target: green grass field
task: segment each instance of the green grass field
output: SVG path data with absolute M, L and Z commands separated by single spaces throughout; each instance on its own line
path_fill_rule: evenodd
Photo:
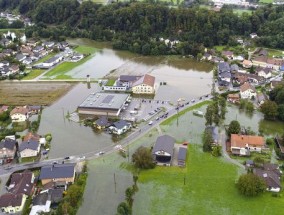
M 244 13 L 248 13 L 250 16 L 252 14 L 252 10 L 240 9 L 233 9 L 233 12 L 239 15 L 242 15 Z
M 169 214 L 173 215 L 186 214 L 259 214 L 283 214 L 284 210 L 283 206 L 284 202 L 284 197 L 278 198 L 272 197 L 271 193 L 266 193 L 261 196 L 253 198 L 249 198 L 241 196 L 235 186 L 235 182 L 239 174 L 239 169 L 235 166 L 222 160 L 222 158 L 216 158 L 207 153 L 203 153 L 200 145 L 189 145 L 187 160 L 187 167 L 184 169 L 177 167 L 157 167 L 152 170 L 142 171 L 139 176 L 139 192 L 135 195 L 134 208 L 135 214 Z
M 31 80 L 37 77 L 43 73 L 45 72 L 45 70 L 35 69 L 36 70 L 31 70 L 25 77 L 24 76 L 22 80 Z
M 52 52 L 50 53 L 39 60 L 33 63 L 34 64 L 38 64 L 43 62 L 55 56 L 57 53 Z
M 260 0 L 259 3 L 263 3 L 268 4 L 273 3 L 273 0 Z
M 82 54 L 94 54 L 97 50 L 97 49 L 93 47 L 83 46 L 79 46 L 77 47 L 73 50 Z
M 284 55 L 284 51 L 283 50 L 271 49 L 266 49 L 268 52 L 268 56 L 271 57 L 275 56 L 279 56 L 283 57 Z

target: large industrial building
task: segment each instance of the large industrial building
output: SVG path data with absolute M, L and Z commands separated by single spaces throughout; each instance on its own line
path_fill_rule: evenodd
M 125 105 L 125 103 L 130 101 L 130 95 L 128 94 L 108 93 L 101 92 L 97 93 L 93 93 L 87 97 L 83 103 L 78 106 L 78 113 L 81 114 L 99 116 L 118 117 L 122 109 Z

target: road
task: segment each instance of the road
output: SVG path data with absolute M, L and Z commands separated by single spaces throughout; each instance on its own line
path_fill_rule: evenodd
M 110 154 L 117 151 L 113 146 L 109 146 L 99 150 L 71 156 L 72 159 L 66 161 L 63 157 L 45 160 L 40 161 L 36 163 L 13 164 L 9 166 L 5 165 L 0 167 L 0 176 L 6 176 L 16 171 L 22 170 L 30 168 L 40 167 L 48 165 L 52 165 L 54 161 L 55 162 L 62 163 L 62 161 L 68 162 L 70 163 L 74 162 L 78 162 L 79 159 L 84 156 L 88 160 L 94 159 L 103 156 L 98 153 L 103 152 L 105 154 Z M 185 101 L 183 102 L 184 106 L 179 108 L 178 112 L 175 106 L 167 111 L 168 115 L 166 118 L 162 118 L 158 120 L 153 119 L 153 124 L 149 125 L 147 121 L 139 127 L 135 129 L 135 131 L 130 134 L 119 143 L 122 147 L 126 147 L 128 145 L 132 143 L 137 139 L 145 135 L 149 131 L 154 128 L 158 126 L 165 120 L 170 117 L 176 115 L 180 111 L 202 102 L 209 100 L 213 97 L 210 96 L 206 97 L 202 95 L 202 99 L 196 98 L 195 102 Z M 184 104 L 188 103 L 188 105 Z

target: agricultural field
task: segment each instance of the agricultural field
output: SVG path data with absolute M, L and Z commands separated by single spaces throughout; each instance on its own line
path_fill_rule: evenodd
M 73 84 L 69 83 L 63 83 L 39 82 L 35 83 L 31 82 L 13 82 L 13 84 L 10 82 L 2 82 L 0 86 L 0 104 L 11 105 L 25 105 L 29 104 L 34 105 L 49 105 L 51 104 L 67 92 L 72 88 Z

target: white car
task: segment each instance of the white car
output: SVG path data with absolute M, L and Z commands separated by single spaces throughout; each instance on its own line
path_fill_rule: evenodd
M 82 156 L 77 159 L 79 160 L 85 160 L 86 157 L 84 156 Z
M 153 123 L 153 121 L 149 121 L 148 125 L 152 125 Z

